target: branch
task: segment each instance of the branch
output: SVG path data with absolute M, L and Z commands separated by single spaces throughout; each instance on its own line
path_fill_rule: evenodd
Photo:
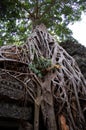
M 18 5 L 24 9 L 27 13 L 29 13 L 30 18 L 35 18 L 35 17 L 34 13 L 32 13 L 28 10 L 24 4 L 17 0 Z
M 36 3 L 34 8 L 35 18 L 38 18 L 39 6 L 39 0 L 36 0 Z
M 36 19 L 38 17 L 39 7 L 39 0 L 36 0 Z
M 58 2 L 56 0 L 52 0 L 50 3 L 50 4 L 42 14 L 40 17 L 41 18 L 46 14 L 50 12 L 51 8 Z

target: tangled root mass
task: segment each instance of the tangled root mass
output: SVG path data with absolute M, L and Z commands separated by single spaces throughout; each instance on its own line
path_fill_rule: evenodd
M 44 25 L 42 24 L 41 24 L 34 29 L 32 33 L 27 40 L 25 44 L 19 47 L 15 46 L 16 45 L 1 47 L 0 50 L 0 63 L 4 62 L 3 65 L 5 67 L 1 67 L 3 71 L 6 70 L 6 72 L 9 72 L 10 76 L 13 76 L 24 84 L 26 89 L 25 89 L 28 93 L 32 101 L 35 105 L 34 112 L 34 122 L 33 124 L 34 130 L 38 130 L 40 125 L 39 118 L 39 113 L 41 108 L 45 127 L 46 126 L 46 130 L 58 130 L 56 129 L 63 130 L 85 130 L 86 128 L 86 114 L 85 116 L 86 110 L 86 82 L 78 67 L 78 66 L 74 59 L 65 51 L 47 31 Z M 61 67 L 55 68 L 54 69 L 54 70 L 50 69 L 45 75 L 42 79 L 36 76 L 27 66 L 23 68 L 17 70 L 14 68 L 18 68 L 18 64 L 22 66 L 25 66 L 21 64 L 25 64 L 27 65 L 33 63 L 34 63 L 34 59 L 37 58 L 41 57 L 41 56 L 47 59 L 51 59 L 52 65 L 53 66 L 59 65 Z M 8 67 L 8 61 L 13 63 L 15 62 L 16 63 L 15 67 Z

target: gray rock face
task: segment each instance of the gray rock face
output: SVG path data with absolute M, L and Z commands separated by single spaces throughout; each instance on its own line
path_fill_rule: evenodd
M 85 47 L 82 45 L 81 44 L 69 41 L 65 41 L 67 42 L 62 42 L 60 45 L 74 58 L 78 64 L 79 67 L 81 71 L 85 78 L 86 80 L 86 47 Z

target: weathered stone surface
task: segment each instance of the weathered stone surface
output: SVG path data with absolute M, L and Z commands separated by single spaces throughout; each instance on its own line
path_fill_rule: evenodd
M 30 107 L 19 106 L 15 104 L 11 103 L 7 103 L 3 101 L 1 102 L 0 103 L 0 117 L 4 117 L 9 118 L 18 119 L 31 120 L 32 116 L 32 108 Z
M 77 61 L 75 62 L 77 62 L 80 69 L 86 80 L 86 47 L 85 47 L 82 45 L 81 44 L 70 41 L 67 41 L 60 44 L 73 58 Z
M 26 64 L 13 59 L 14 60 L 8 59 L 4 59 L 0 58 L 0 68 L 13 71 L 25 73 L 28 72 L 28 65 Z
M 2 96 L 6 96 L 12 99 L 19 100 L 24 98 L 25 94 L 25 88 L 23 84 L 13 77 L 11 76 L 7 73 L 0 71 L 1 72 L 0 75 L 0 98 Z

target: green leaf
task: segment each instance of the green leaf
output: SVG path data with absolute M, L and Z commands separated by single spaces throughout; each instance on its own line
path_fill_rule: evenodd
M 51 0 L 41 0 L 37 2 L 38 1 L 32 0 L 23 0 L 25 1 L 17 0 L 2 0 L 4 1 L 0 1 L 0 30 L 1 28 L 0 35 L 2 43 L 12 43 L 17 41 L 21 43 L 23 43 L 31 32 L 32 23 L 36 25 L 37 24 L 44 23 L 51 33 L 53 33 L 55 36 L 58 35 L 59 39 L 63 40 L 64 38 L 62 37 L 65 37 L 66 38 L 71 36 L 70 30 L 67 27 L 68 24 L 72 22 L 73 24 L 74 22 L 75 21 L 80 20 L 81 15 L 82 11 L 86 11 L 86 0 L 74 0 L 68 1 L 68 2 L 63 0 L 58 2 L 55 0 L 54 2 Z M 6 34 L 3 39 L 3 35 L 5 32 Z M 65 25 L 65 26 L 63 25 L 64 23 Z

